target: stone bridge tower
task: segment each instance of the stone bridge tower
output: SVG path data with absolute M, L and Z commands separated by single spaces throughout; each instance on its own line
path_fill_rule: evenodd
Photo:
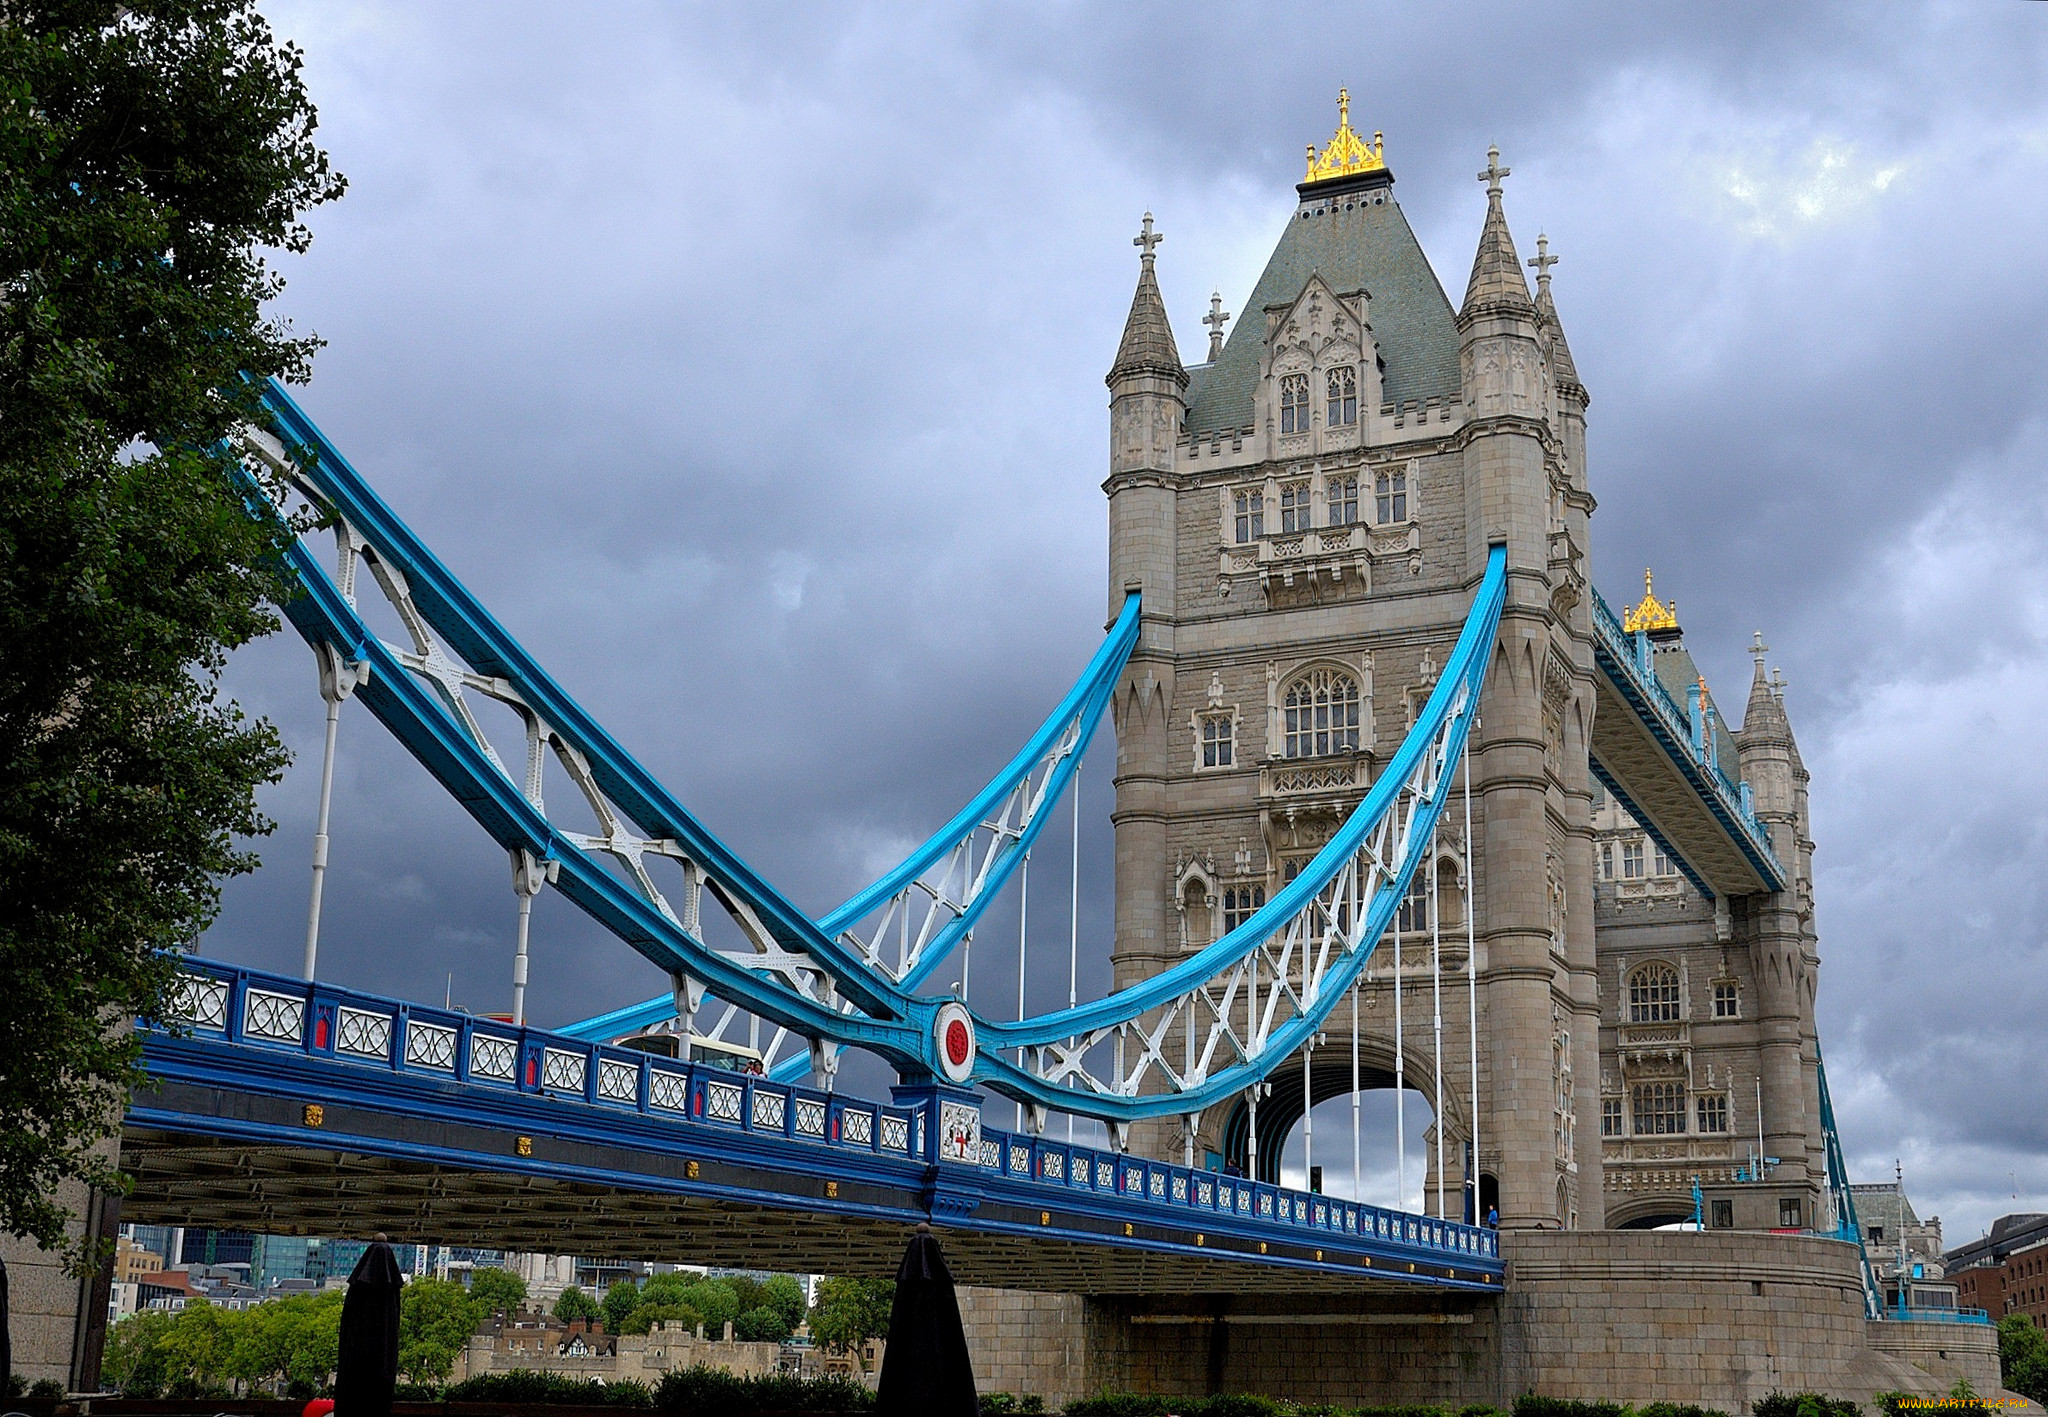
M 1533 299 L 1505 217 L 1498 154 L 1488 157 L 1485 220 L 1463 303 L 1454 309 L 1397 205 L 1381 141 L 1354 133 L 1341 95 L 1339 129 L 1298 186 L 1299 203 L 1236 324 L 1212 298 L 1208 360 L 1182 366 L 1158 286 L 1151 217 L 1139 237 L 1141 276 L 1111 373 L 1110 610 L 1142 590 L 1144 628 L 1116 700 L 1116 986 L 1154 975 L 1241 921 L 1302 867 L 1369 787 L 1430 691 L 1465 618 L 1492 542 L 1508 545 L 1509 593 L 1471 753 L 1474 842 L 1447 816 L 1436 859 L 1445 989 L 1439 1042 L 1422 899 L 1403 914 L 1398 950 L 1382 943 L 1358 1002 L 1361 1081 L 1441 1093 L 1440 1146 L 1410 1161 L 1409 1194 L 1428 1167 L 1427 1207 L 1462 1215 L 1473 1088 L 1468 1017 L 1477 1012 L 1480 1189 L 1510 1227 L 1601 1223 L 1598 978 L 1594 961 L 1592 793 L 1588 762 L 1593 663 L 1584 567 L 1592 502 L 1585 474 L 1585 398 L 1550 297 L 1547 249 Z M 1189 1136 L 1165 1123 L 1132 1131 L 1136 1149 L 1178 1158 L 1185 1149 L 1275 1177 L 1280 1146 L 1307 1106 L 1351 1091 L 1350 1012 L 1340 1005 L 1322 1042 L 1256 1104 L 1212 1109 Z M 1314 1139 L 1312 1162 L 1349 1176 L 1349 1132 Z M 1476 990 L 1467 998 L 1464 908 L 1475 910 Z M 1397 968 L 1406 1007 L 1398 1041 L 1393 1018 Z

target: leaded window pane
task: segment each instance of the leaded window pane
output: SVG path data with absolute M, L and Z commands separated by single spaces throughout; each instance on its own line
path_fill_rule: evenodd
M 1305 531 L 1311 527 L 1310 485 L 1306 482 L 1286 484 L 1281 489 L 1281 532 L 1286 533 Z
M 1379 473 L 1375 484 L 1377 521 L 1382 524 L 1404 523 L 1408 518 L 1408 490 L 1406 469 Z
M 1309 388 L 1307 375 L 1302 374 L 1281 376 L 1281 430 L 1283 434 L 1306 433 L 1309 428 Z
M 1326 424 L 1333 427 L 1355 424 L 1357 417 L 1357 387 L 1356 372 L 1354 366 L 1343 366 L 1328 372 L 1326 389 L 1327 395 Z
M 1322 756 L 1358 749 L 1361 714 L 1361 699 L 1356 681 L 1344 673 L 1319 669 L 1291 684 L 1283 701 L 1284 757 Z
M 1676 971 L 1669 966 L 1653 964 L 1641 967 L 1629 976 L 1629 1019 L 1632 1024 L 1674 1022 L 1680 1018 L 1679 980 Z
M 1636 1085 L 1632 1095 L 1635 1135 L 1677 1135 L 1686 1133 L 1686 1094 L 1684 1084 L 1677 1082 L 1656 1082 Z
M 1263 513 L 1263 493 L 1256 491 L 1242 491 L 1235 494 L 1234 503 L 1235 525 L 1235 541 L 1240 544 L 1245 544 L 1264 536 Z
M 1329 524 L 1333 526 L 1351 525 L 1358 520 L 1358 504 L 1359 486 L 1357 477 L 1332 478 L 1327 486 L 1327 498 L 1329 509 Z

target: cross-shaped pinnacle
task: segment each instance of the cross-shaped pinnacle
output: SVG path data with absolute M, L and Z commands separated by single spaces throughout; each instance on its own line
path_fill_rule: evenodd
M 1540 233 L 1537 239 L 1537 256 L 1527 259 L 1526 264 L 1536 270 L 1539 292 L 1548 288 L 1551 277 L 1549 268 L 1559 263 L 1560 258 L 1549 254 L 1547 235 Z
M 1164 240 L 1163 235 L 1155 232 L 1153 215 L 1148 210 L 1143 217 L 1143 228 L 1140 234 L 1133 239 L 1133 244 L 1141 248 L 1141 259 L 1148 266 L 1154 261 L 1154 248 Z
M 1210 327 L 1210 339 L 1209 360 L 1213 363 L 1220 355 L 1224 340 L 1223 326 L 1232 318 L 1232 313 L 1221 310 L 1220 292 L 1212 292 L 1210 311 L 1200 322 Z
M 1765 644 L 1761 631 L 1757 630 L 1753 634 L 1753 643 L 1750 651 L 1757 668 L 1761 671 L 1769 647 Z
M 1500 153 L 1497 146 L 1490 145 L 1488 151 L 1489 163 L 1487 169 L 1477 174 L 1477 180 L 1487 183 L 1487 192 L 1490 198 L 1498 198 L 1502 193 L 1501 179 L 1511 174 L 1511 169 L 1499 166 Z

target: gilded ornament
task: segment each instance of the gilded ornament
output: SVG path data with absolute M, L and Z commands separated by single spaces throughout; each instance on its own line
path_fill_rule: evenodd
M 1645 568 L 1645 595 L 1639 603 L 1626 612 L 1623 628 L 1626 633 L 1649 632 L 1679 629 L 1674 602 L 1668 606 L 1653 595 L 1653 572 Z
M 1340 89 L 1338 101 L 1340 121 L 1332 140 L 1319 154 L 1312 144 L 1307 148 L 1307 172 L 1304 183 L 1315 183 L 1364 172 L 1385 170 L 1382 133 L 1375 132 L 1369 144 L 1351 128 L 1348 119 L 1349 89 Z

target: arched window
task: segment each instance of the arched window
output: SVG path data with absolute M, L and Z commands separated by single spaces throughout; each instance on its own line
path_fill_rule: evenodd
M 1662 964 L 1646 964 L 1629 975 L 1629 1022 L 1633 1024 L 1675 1022 L 1680 1019 L 1680 997 L 1678 974 L 1671 966 Z
M 1281 377 L 1281 433 L 1286 434 L 1306 433 L 1309 429 L 1309 382 L 1306 374 L 1292 374 Z
M 1684 1083 L 1673 1081 L 1638 1084 L 1633 1090 L 1632 1107 L 1635 1135 L 1677 1135 L 1686 1133 L 1687 1098 Z
M 1347 526 L 1356 523 L 1359 518 L 1359 479 L 1354 475 L 1342 477 L 1332 477 L 1327 484 L 1326 491 L 1329 526 Z
M 1358 749 L 1361 705 L 1358 683 L 1347 674 L 1322 668 L 1302 677 L 1289 686 L 1284 701 L 1284 755 L 1289 758 L 1321 756 Z
M 1357 420 L 1357 387 L 1356 372 L 1353 366 L 1346 365 L 1330 370 L 1327 376 L 1327 408 L 1326 425 L 1332 427 L 1353 425 Z
M 1213 941 L 1213 920 L 1212 899 L 1204 882 L 1199 877 L 1188 879 L 1183 892 L 1182 913 L 1185 946 L 1190 949 L 1201 949 Z

